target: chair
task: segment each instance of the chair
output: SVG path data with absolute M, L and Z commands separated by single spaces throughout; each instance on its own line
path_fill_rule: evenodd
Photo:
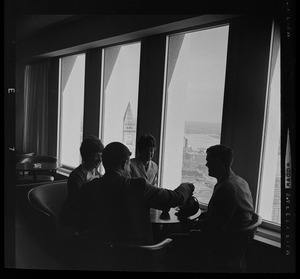
M 23 158 L 18 162 L 23 163 L 41 163 L 46 162 L 51 163 L 55 163 L 57 162 L 57 158 L 53 156 L 41 155 L 37 156 L 27 156 Z M 38 174 L 36 179 L 35 182 L 49 182 L 54 181 L 56 175 L 56 171 L 44 171 L 44 173 L 40 174 Z M 19 183 L 25 182 L 23 183 L 30 183 L 34 181 L 34 179 L 33 175 L 29 173 L 30 174 L 25 176 L 17 178 Z
M 251 244 L 254 238 L 257 229 L 262 222 L 262 217 L 253 212 L 251 224 L 245 228 L 232 230 L 225 232 L 207 232 L 199 230 L 192 230 L 188 233 L 176 234 L 169 235 L 173 240 L 173 245 L 176 249 L 171 251 L 169 262 L 171 271 L 174 271 L 171 269 L 181 269 L 180 265 L 184 266 L 182 271 L 203 272 L 234 272 L 243 273 L 247 272 L 247 263 L 249 259 L 249 253 L 251 248 Z M 180 256 L 178 262 L 176 258 L 180 254 L 186 254 L 186 262 L 180 262 Z
M 81 258 L 77 265 L 80 269 L 87 270 L 119 271 L 127 271 L 160 272 L 166 271 L 166 257 L 168 249 L 171 247 L 172 242 L 172 238 L 167 238 L 156 244 L 150 245 L 142 245 L 124 244 L 109 242 L 103 242 L 99 240 L 83 236 L 78 236 L 79 242 L 79 247 L 77 244 L 77 250 L 80 251 Z
M 40 185 L 29 190 L 28 195 L 28 200 L 30 204 L 37 212 L 36 216 L 37 232 L 40 236 L 42 238 L 46 240 L 48 244 L 53 242 L 57 239 L 59 232 L 60 227 L 59 222 L 59 217 L 60 211 L 66 199 L 67 195 L 67 180 L 50 183 Z
M 168 238 L 154 245 L 131 245 L 103 242 L 86 235 L 81 235 L 73 228 L 62 225 L 59 220 L 59 215 L 67 195 L 67 180 L 60 182 L 55 182 L 41 185 L 30 190 L 28 194 L 28 201 L 37 214 L 33 218 L 33 226 L 35 234 L 39 241 L 46 250 L 69 269 L 92 270 L 156 271 L 160 271 L 164 270 L 165 259 L 167 250 L 170 247 L 172 240 Z

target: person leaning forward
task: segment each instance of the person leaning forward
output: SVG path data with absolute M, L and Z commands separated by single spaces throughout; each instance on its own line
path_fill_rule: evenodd
M 174 207 L 184 204 L 192 195 L 194 190 L 194 185 L 190 183 L 184 183 L 180 185 L 174 190 L 170 190 L 156 187 L 152 185 L 144 178 L 130 178 L 130 157 L 131 153 L 125 145 L 119 142 L 112 142 L 106 146 L 103 151 L 102 158 L 103 165 L 105 169 L 105 173 L 103 177 L 94 180 L 84 185 L 81 190 L 81 218 L 82 230 L 87 234 L 105 241 L 112 241 L 120 243 L 125 243 L 145 245 L 149 245 L 154 244 L 150 219 L 150 208 L 162 209 Z

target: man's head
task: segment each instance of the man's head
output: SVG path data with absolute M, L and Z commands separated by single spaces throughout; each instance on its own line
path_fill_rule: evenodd
M 226 145 L 218 144 L 220 145 L 216 145 L 209 147 L 206 151 L 207 155 L 206 160 L 207 161 L 206 165 L 208 168 L 209 174 L 210 176 L 218 178 L 230 170 L 233 162 L 234 157 L 233 150 L 227 146 Z
M 104 146 L 100 139 L 95 136 L 92 135 L 87 137 L 82 141 L 80 148 L 80 152 L 82 157 L 83 162 L 87 163 L 95 167 L 99 167 L 99 166 L 101 162 L 101 157 Z
M 128 175 L 127 172 L 130 172 L 130 160 L 131 153 L 127 147 L 123 144 L 120 142 L 112 142 L 107 145 L 104 149 L 102 155 L 102 161 L 106 172 L 109 172 L 114 170 L 118 170 L 122 172 L 123 174 Z

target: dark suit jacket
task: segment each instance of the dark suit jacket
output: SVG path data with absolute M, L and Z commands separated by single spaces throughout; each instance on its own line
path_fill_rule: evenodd
M 185 202 L 192 195 L 193 187 L 188 184 L 182 184 L 174 190 L 163 189 L 151 185 L 143 178 L 126 178 L 117 172 L 106 174 L 101 179 L 95 179 L 82 187 L 81 204 L 82 212 L 81 217 L 83 228 L 92 235 L 103 240 L 114 241 L 120 243 L 153 244 L 152 229 L 150 219 L 150 208 L 162 209 L 166 208 L 175 207 Z
M 147 171 L 146 171 L 144 166 L 140 159 L 138 158 L 134 158 L 130 160 L 132 161 L 131 162 L 130 166 L 131 170 L 131 176 L 134 177 L 143 177 L 151 184 L 155 186 L 157 186 L 158 171 L 158 167 L 156 163 L 154 161 L 150 161 L 149 164 Z
M 242 178 L 236 175 L 232 171 L 222 179 L 215 185 L 213 193 L 208 205 L 207 212 L 203 213 L 196 227 L 200 229 L 205 229 L 215 231 L 219 231 L 245 227 L 251 222 L 254 209 L 252 196 L 247 182 Z

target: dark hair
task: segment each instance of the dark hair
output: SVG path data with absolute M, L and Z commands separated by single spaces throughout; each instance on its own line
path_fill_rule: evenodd
M 234 155 L 233 150 L 229 147 L 225 145 L 221 144 L 217 145 L 211 146 L 208 148 L 207 147 L 206 153 L 210 155 L 211 157 L 215 159 L 219 159 L 225 167 L 231 167 L 232 163 L 233 163 Z
M 156 141 L 154 137 L 150 134 L 145 134 L 141 136 L 140 137 L 137 142 L 137 149 L 140 154 L 143 150 L 144 150 L 149 147 L 156 147 Z
M 129 150 L 125 145 L 120 142 L 112 142 L 107 145 L 104 149 L 102 155 L 102 162 L 104 167 L 106 171 L 114 169 L 118 167 L 131 156 L 131 152 Z
M 97 137 L 93 135 L 86 137 L 82 142 L 80 147 L 80 151 L 83 161 L 87 161 L 89 157 L 90 156 L 95 153 L 100 152 L 102 152 L 104 148 L 104 146 L 101 140 Z

